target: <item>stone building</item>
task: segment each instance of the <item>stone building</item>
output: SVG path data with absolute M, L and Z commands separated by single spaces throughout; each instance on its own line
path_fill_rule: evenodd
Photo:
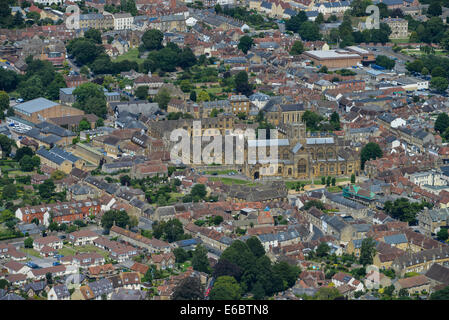
M 389 37 L 391 39 L 406 39 L 409 37 L 408 28 L 408 20 L 400 18 L 386 18 L 382 20 L 382 22 L 387 24 L 390 28 L 392 32 L 391 33 Z

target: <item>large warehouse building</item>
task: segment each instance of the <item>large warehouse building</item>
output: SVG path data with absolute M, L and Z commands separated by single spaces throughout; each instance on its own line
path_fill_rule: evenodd
M 44 98 L 38 98 L 19 104 L 18 104 L 13 107 L 16 114 L 22 118 L 33 123 L 39 123 L 47 119 L 52 118 L 72 116 L 80 115 L 84 115 L 84 111 L 57 103 Z
M 304 56 L 312 61 L 317 66 L 325 66 L 329 68 L 345 68 L 349 67 L 356 66 L 361 63 L 362 57 L 358 54 L 353 51 L 346 50 L 342 49 L 338 49 L 334 50 L 330 50 L 324 51 L 325 50 L 307 51 L 304 52 Z

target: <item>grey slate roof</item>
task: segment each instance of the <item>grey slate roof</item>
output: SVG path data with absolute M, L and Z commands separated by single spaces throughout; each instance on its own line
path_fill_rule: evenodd
M 113 286 L 112 282 L 108 279 L 101 279 L 94 282 L 89 283 L 89 286 L 92 291 L 96 297 L 106 294 L 106 295 L 113 292 Z

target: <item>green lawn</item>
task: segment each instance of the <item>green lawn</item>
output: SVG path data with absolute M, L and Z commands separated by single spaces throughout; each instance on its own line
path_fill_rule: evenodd
M 25 248 L 21 249 L 21 251 L 28 255 L 31 255 L 37 257 L 41 257 L 39 253 L 35 250 L 31 248 Z
M 63 256 L 68 256 L 75 255 L 77 251 L 72 248 L 65 246 L 63 248 L 58 250 L 58 254 L 65 255 Z
M 327 187 L 327 190 L 332 193 L 337 193 L 342 191 L 342 189 L 338 186 L 329 186 L 331 187 Z
M 105 251 L 93 245 L 87 245 L 76 248 L 78 253 L 91 252 L 96 252 L 102 255 L 106 258 L 110 257 L 109 256 L 108 252 Z
M 405 39 L 391 39 L 389 40 L 393 43 L 408 43 L 409 41 L 409 39 L 407 38 Z
M 126 53 L 117 57 L 114 61 L 113 59 L 114 62 L 119 62 L 125 60 L 134 61 L 138 63 L 140 63 L 144 61 L 144 59 L 138 57 L 138 54 L 139 52 L 137 48 L 132 48 L 134 49 L 131 49 Z

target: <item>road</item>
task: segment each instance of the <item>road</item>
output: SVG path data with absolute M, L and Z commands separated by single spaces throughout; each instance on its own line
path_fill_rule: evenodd
M 80 68 L 77 66 L 76 65 L 71 59 L 66 59 L 69 65 L 72 69 L 74 71 L 78 73 L 80 72 Z

